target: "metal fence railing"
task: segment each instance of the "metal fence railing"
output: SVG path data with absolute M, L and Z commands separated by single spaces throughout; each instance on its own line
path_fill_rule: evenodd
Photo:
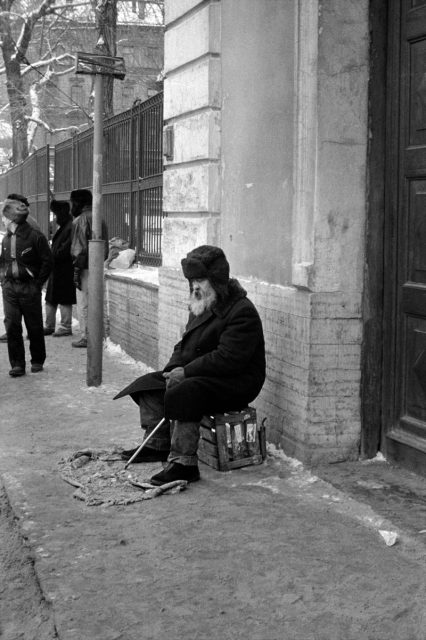
M 108 227 L 110 238 L 119 237 L 129 242 L 129 246 L 136 250 L 137 261 L 144 265 L 161 265 L 161 242 L 163 217 L 162 204 L 163 162 L 162 140 L 163 126 L 163 94 L 159 93 L 146 101 L 105 121 L 103 132 L 103 161 L 102 212 Z M 3 199 L 8 193 L 19 192 L 27 196 L 31 204 L 31 211 L 44 231 L 48 234 L 49 214 L 49 203 L 52 196 L 58 199 L 69 199 L 71 190 L 79 188 L 91 188 L 93 160 L 93 127 L 56 145 L 49 164 L 49 147 L 38 150 L 23 162 L 0 176 L 0 195 Z
M 42 231 L 49 237 L 49 202 L 50 170 L 51 160 L 50 156 L 51 149 L 48 145 L 36 151 L 23 162 L 19 165 L 14 167 L 0 176 L 0 191 L 2 200 L 9 194 L 14 193 L 25 194 L 30 204 L 30 210 L 31 214 L 37 221 Z

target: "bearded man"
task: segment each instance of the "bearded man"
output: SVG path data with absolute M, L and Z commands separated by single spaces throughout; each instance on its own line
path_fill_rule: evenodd
M 189 319 L 181 340 L 175 347 L 168 363 L 163 370 L 142 376 L 120 392 L 115 398 L 130 395 L 140 408 L 141 425 L 147 436 L 164 416 L 167 420 L 132 462 L 168 461 L 167 467 L 151 478 L 152 484 L 159 485 L 176 480 L 196 481 L 200 478 L 197 454 L 201 416 L 242 409 L 255 399 L 263 385 L 265 377 L 265 349 L 262 325 L 258 312 L 237 280 L 229 277 L 229 264 L 222 249 L 207 244 L 193 250 L 181 261 L 183 273 L 190 283 Z M 136 453 L 135 449 L 122 452 L 123 459 L 128 460 Z

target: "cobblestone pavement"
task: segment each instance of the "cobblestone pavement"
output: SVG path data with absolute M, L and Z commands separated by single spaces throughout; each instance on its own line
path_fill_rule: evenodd
M 6 495 L 33 563 L 43 603 L 43 620 L 53 620 L 56 636 L 62 640 L 177 640 L 184 639 L 305 640 L 420 640 L 426 638 L 425 599 L 426 481 L 380 461 L 347 463 L 308 470 L 270 446 L 266 463 L 222 474 L 202 464 L 202 479 L 183 492 L 124 506 L 89 506 L 73 497 L 74 488 L 60 478 L 60 461 L 79 450 L 134 446 L 141 442 L 137 408 L 130 399 L 111 400 L 116 392 L 147 368 L 131 361 L 110 345 L 104 353 L 102 385 L 95 388 L 86 386 L 86 350 L 71 348 L 71 338 L 46 338 L 48 355 L 44 372 L 15 379 L 8 377 L 7 345 L 0 343 L 1 416 L 0 437 L 0 474 Z M 45 634 L 26 631 L 25 639 L 48 640 L 51 628 Z M 0 628 L 6 640 L 18 637 L 9 622 L 7 628 Z M 395 545 L 387 546 L 384 531 L 397 533 Z M 143 465 L 132 465 L 132 472 L 144 477 Z

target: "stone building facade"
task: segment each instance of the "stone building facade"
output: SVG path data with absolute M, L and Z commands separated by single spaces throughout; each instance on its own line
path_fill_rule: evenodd
M 360 398 L 365 205 L 366 197 L 368 46 L 368 2 L 302 2 L 227 0 L 167 0 L 166 9 L 164 108 L 165 129 L 172 130 L 173 148 L 164 172 L 164 207 L 166 214 L 163 245 L 163 265 L 159 272 L 159 360 L 163 363 L 183 328 L 185 314 L 176 314 L 177 297 L 182 309 L 187 291 L 180 270 L 180 257 L 199 243 L 219 244 L 228 255 L 232 274 L 239 278 L 261 314 L 265 330 L 267 353 L 267 381 L 256 403 L 259 414 L 267 418 L 268 438 L 292 455 L 307 460 L 338 460 L 358 457 L 361 425 Z
M 158 272 L 158 357 L 152 366 L 162 366 L 185 325 L 187 286 L 180 269 L 180 260 L 191 248 L 204 243 L 221 245 L 229 258 L 232 274 L 240 279 L 259 310 L 264 324 L 267 353 L 267 380 L 255 404 L 261 419 L 266 418 L 268 440 L 306 462 L 335 461 L 374 456 L 378 451 L 424 474 L 426 467 L 426 274 L 424 248 L 426 241 L 425 201 L 426 177 L 426 0 L 166 0 L 164 107 L 165 154 L 163 263 Z

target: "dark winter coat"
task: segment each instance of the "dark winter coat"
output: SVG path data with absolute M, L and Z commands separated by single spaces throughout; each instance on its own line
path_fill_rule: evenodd
M 52 240 L 53 270 L 50 276 L 47 286 L 45 300 L 54 305 L 60 304 L 67 305 L 71 305 L 76 304 L 76 293 L 73 278 L 74 268 L 71 253 L 71 242 L 73 223 L 71 218 L 59 227 L 55 233 Z
M 265 377 L 265 350 L 262 326 L 258 312 L 237 280 L 231 279 L 229 283 L 229 295 L 225 300 L 200 316 L 191 315 L 181 340 L 175 347 L 172 356 L 163 371 L 169 371 L 177 367 L 184 367 L 185 378 L 182 382 L 165 390 L 165 417 L 185 421 L 196 421 L 206 414 L 242 409 L 255 399 L 263 385 Z M 129 394 L 137 402 L 140 393 L 146 390 L 165 389 L 165 383 L 160 371 L 140 377 L 118 394 L 116 398 Z
M 46 238 L 41 231 L 29 225 L 27 221 L 18 224 L 16 231 L 16 260 L 19 272 L 18 279 L 22 282 L 35 282 L 40 290 L 49 276 L 52 268 L 52 254 Z M 12 236 L 9 232 L 3 237 L 2 244 L 2 251 L 0 261 L 3 281 L 13 280 L 17 277 L 12 272 L 11 240 Z

